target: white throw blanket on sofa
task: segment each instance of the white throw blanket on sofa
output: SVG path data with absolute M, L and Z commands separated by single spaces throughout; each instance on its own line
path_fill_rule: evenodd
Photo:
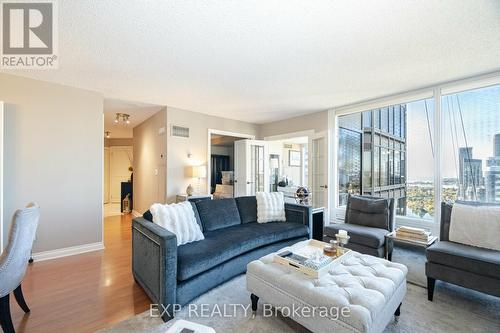
M 257 210 L 257 223 L 263 223 L 279 221 L 286 221 L 286 217 L 284 203 L 284 196 L 282 192 L 274 192 L 270 193 L 264 192 L 256 192 Z
M 153 222 L 175 234 L 177 238 L 177 246 L 204 239 L 204 236 L 196 220 L 192 206 L 190 202 L 186 201 L 181 203 L 168 205 L 156 203 L 150 207 L 150 211 L 153 217 Z
M 449 232 L 449 240 L 454 242 L 500 251 L 500 206 L 476 206 L 459 204 L 455 203 L 452 208 L 451 221 Z

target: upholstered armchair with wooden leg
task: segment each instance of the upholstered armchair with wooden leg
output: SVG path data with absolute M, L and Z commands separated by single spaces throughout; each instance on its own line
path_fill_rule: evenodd
M 8 244 L 5 250 L 0 257 L 0 323 L 4 333 L 13 333 L 15 332 L 11 317 L 9 298 L 11 293 L 14 293 L 14 297 L 21 308 L 27 313 L 30 311 L 24 299 L 21 287 L 21 284 L 24 278 L 29 260 L 31 256 L 31 252 L 39 220 L 40 212 L 38 205 L 31 203 L 25 209 L 17 210 L 14 215 L 11 227 Z

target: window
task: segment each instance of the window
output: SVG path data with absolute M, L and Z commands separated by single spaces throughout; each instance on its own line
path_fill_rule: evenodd
M 339 207 L 345 204 L 348 193 L 395 198 L 397 222 L 401 224 L 417 225 L 437 231 L 437 225 L 428 224 L 440 218 L 435 212 L 438 202 L 475 201 L 500 204 L 500 76 L 467 80 L 466 84 L 482 88 L 466 90 L 453 90 L 451 85 L 436 86 L 433 92 L 438 95 L 430 98 L 379 107 L 337 117 L 339 133 L 338 152 L 339 197 L 338 203 Z M 480 82 L 490 83 L 495 80 L 496 85 L 479 86 Z M 440 119 L 440 128 L 435 128 L 434 119 Z M 434 182 L 438 170 L 441 178 L 439 183 Z M 439 113 L 435 112 L 435 104 L 439 102 Z M 430 90 L 417 93 L 432 95 Z M 439 159 L 434 155 L 440 153 Z M 439 93 L 444 89 L 446 94 Z
M 342 148 L 339 150 L 338 163 L 340 172 L 339 173 L 339 201 L 341 205 L 345 205 L 347 202 L 347 198 L 348 194 L 360 194 L 361 184 L 360 174 L 361 170 L 361 133 L 346 129 L 341 129 L 339 132 L 340 136 L 340 140 L 339 142 Z
M 339 189 L 339 206 L 346 205 L 347 194 L 359 194 L 384 197 L 391 197 L 395 199 L 397 208 L 397 214 L 418 218 L 431 219 L 434 211 L 433 152 L 433 142 L 432 138 L 434 113 L 432 100 L 429 99 L 351 114 L 339 117 L 339 138 L 338 161 Z
M 432 99 L 423 100 L 412 102 L 407 104 L 407 110 L 405 113 L 405 129 L 404 133 L 407 133 L 405 154 L 401 158 L 401 177 L 406 179 L 407 186 L 406 207 L 406 211 L 404 215 L 414 218 L 432 219 L 434 215 L 434 142 L 433 138 L 434 128 L 434 104 Z
M 443 131 L 442 200 L 452 202 L 456 200 L 491 202 L 500 203 L 500 85 L 499 85 L 441 96 Z

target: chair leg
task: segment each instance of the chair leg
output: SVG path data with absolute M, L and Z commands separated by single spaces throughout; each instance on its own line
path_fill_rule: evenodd
M 401 307 L 402 303 L 401 302 L 395 312 L 395 316 L 398 317 L 399 317 L 401 312 L 399 311 L 401 311 Z
M 255 295 L 252 292 L 251 297 L 251 303 L 252 311 L 255 313 L 256 312 L 258 307 L 258 303 L 259 297 Z
M 30 311 L 29 307 L 28 306 L 25 301 L 22 291 L 21 285 L 19 285 L 14 291 L 14 295 L 16 300 L 18 304 L 25 313 L 29 313 Z
M 435 287 L 435 281 L 437 281 L 433 278 L 427 277 L 427 282 L 428 296 L 428 300 L 431 301 L 433 300 L 434 289 Z
M 15 332 L 11 317 L 9 299 L 9 294 L 7 294 L 7 295 L 1 298 L 0 299 L 0 321 L 1 329 L 2 327 L 4 333 L 15 333 Z

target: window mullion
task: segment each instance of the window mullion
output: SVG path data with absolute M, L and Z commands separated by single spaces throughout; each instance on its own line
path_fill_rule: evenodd
M 442 143 L 443 137 L 442 124 L 441 89 L 436 87 L 433 92 L 434 102 L 434 155 L 434 218 L 437 228 L 433 231 L 437 234 L 439 234 L 440 226 L 441 209 L 442 191 L 442 179 L 441 175 L 442 171 Z

